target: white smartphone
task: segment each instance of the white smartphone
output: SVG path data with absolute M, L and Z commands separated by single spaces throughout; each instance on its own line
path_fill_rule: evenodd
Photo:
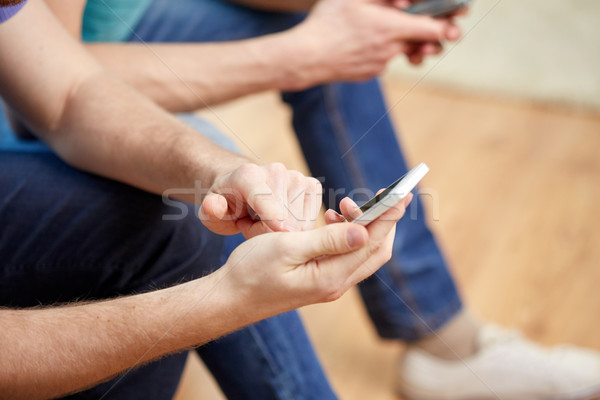
M 421 163 L 411 170 L 380 193 L 368 201 L 360 208 L 363 213 L 351 222 L 357 223 L 365 226 L 383 214 L 387 210 L 396 204 L 400 200 L 405 197 L 415 188 L 417 184 L 428 172 L 429 168 L 425 163 Z

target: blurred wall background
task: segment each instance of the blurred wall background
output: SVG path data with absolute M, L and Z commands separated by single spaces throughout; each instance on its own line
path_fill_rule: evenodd
M 473 5 L 469 15 L 458 20 L 466 35 L 459 43 L 449 45 L 445 55 L 428 60 L 419 68 L 410 67 L 404 59 L 396 59 L 389 68 L 387 76 L 407 78 L 413 83 L 441 85 L 454 89 L 475 91 L 479 94 L 495 94 L 523 99 L 529 99 L 557 105 L 566 105 L 600 110 L 600 0 L 473 0 Z

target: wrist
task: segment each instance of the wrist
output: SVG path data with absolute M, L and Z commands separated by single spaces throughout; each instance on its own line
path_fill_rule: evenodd
M 251 289 L 246 285 L 239 281 L 235 269 L 239 267 L 244 268 L 240 265 L 231 265 L 229 259 L 224 265 L 209 275 L 203 278 L 204 282 L 201 283 L 205 289 L 202 289 L 207 296 L 199 295 L 200 298 L 204 297 L 208 306 L 215 315 L 215 319 L 221 321 L 220 335 L 224 335 L 249 325 L 261 319 L 265 318 L 256 313 L 260 310 L 252 304 L 256 296 L 254 296 Z
M 207 162 L 201 159 L 194 171 L 193 176 L 193 181 L 189 187 L 193 188 L 193 198 L 181 198 L 184 200 L 197 204 L 201 204 L 211 188 L 213 187 L 220 177 L 226 176 L 242 166 L 249 163 L 253 163 L 250 159 L 240 154 L 233 153 L 221 147 L 214 149 L 218 152 Z
M 216 181 L 221 177 L 227 175 L 231 173 L 242 166 L 246 164 L 254 164 L 254 162 L 248 158 L 240 154 L 235 154 L 228 157 L 217 160 L 213 165 L 212 178 L 209 183 L 209 187 L 213 186 Z
M 319 80 L 317 76 L 318 68 L 315 68 L 314 53 L 319 46 L 315 43 L 311 44 L 310 37 L 296 27 L 286 31 L 265 37 L 260 43 L 254 43 L 258 46 L 250 50 L 261 60 L 263 75 L 270 77 L 269 89 L 284 91 L 302 90 L 315 85 Z
M 174 287 L 169 300 L 174 303 L 173 313 L 176 317 L 169 336 L 175 338 L 177 343 L 173 348 L 191 347 L 201 345 L 241 328 L 254 321 L 247 322 L 247 313 L 243 308 L 244 302 L 239 300 L 240 296 L 230 289 L 227 275 L 220 272 L 222 268 L 204 277 Z
M 295 295 L 290 292 L 293 288 L 289 287 L 278 271 L 286 269 L 285 262 L 278 257 L 272 258 L 273 249 L 265 250 L 271 247 L 268 243 L 272 243 L 272 239 L 265 242 L 259 239 L 279 234 L 270 233 L 249 240 L 240 245 L 230 256 L 226 263 L 219 270 L 214 272 L 215 278 L 219 283 L 218 295 L 228 303 L 227 314 L 232 321 L 236 321 L 237 325 L 234 329 L 238 329 L 256 322 L 312 303 L 308 298 L 299 292 Z

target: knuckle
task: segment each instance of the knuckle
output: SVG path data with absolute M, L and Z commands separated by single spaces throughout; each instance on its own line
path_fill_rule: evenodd
M 259 167 L 256 164 L 252 163 L 243 163 L 238 169 L 239 171 L 246 172 L 250 172 L 257 171 L 255 170 Z
M 288 172 L 287 170 L 288 178 L 291 183 L 298 184 L 299 184 L 305 181 L 306 177 L 300 172 L 296 170 L 289 170 Z
M 338 247 L 336 238 L 332 231 L 326 231 L 326 232 L 322 239 L 324 248 L 332 251 L 336 249 Z
M 284 164 L 279 162 L 274 162 L 276 163 L 271 163 L 266 166 L 267 168 L 271 173 L 280 174 L 280 175 L 286 173 L 287 169 Z
M 376 252 L 376 260 L 379 265 L 382 265 L 386 263 L 391 259 L 393 252 L 393 243 L 389 243 L 385 242 L 387 243 L 382 244 Z
M 337 300 L 343 295 L 343 291 L 339 290 L 331 293 L 323 298 L 323 302 L 332 302 Z
M 320 194 L 323 192 L 323 187 L 320 181 L 317 179 L 313 177 L 309 177 L 307 183 L 307 187 L 310 191 L 315 193 Z
M 234 173 L 235 177 L 239 179 L 248 179 L 248 177 L 257 176 L 261 174 L 261 171 L 259 166 L 253 163 L 245 163 L 240 166 Z
M 345 292 L 343 287 L 340 283 L 331 279 L 324 282 L 321 287 L 321 300 L 324 302 L 331 302 L 336 300 L 340 298 L 343 294 Z

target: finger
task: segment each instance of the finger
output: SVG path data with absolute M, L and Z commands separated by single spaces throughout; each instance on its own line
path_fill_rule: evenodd
M 286 234 L 294 247 L 294 253 L 299 255 L 303 259 L 302 263 L 324 255 L 331 255 L 344 254 L 353 251 L 362 247 L 367 243 L 369 237 L 366 228 L 357 224 L 351 224 L 334 224 L 325 226 L 321 228 L 309 231 L 297 232 Z
M 284 226 L 284 222 L 286 219 L 286 213 L 285 208 L 282 202 L 267 183 L 263 182 L 261 183 L 247 186 L 252 186 L 251 188 L 247 188 L 242 191 L 243 200 L 251 207 L 258 216 L 267 226 L 275 231 L 287 230 Z
M 307 215 L 306 210 L 307 202 L 310 201 L 311 194 L 309 184 L 308 186 L 309 178 L 297 171 L 287 171 L 287 181 L 286 185 L 288 192 L 283 200 L 288 213 L 287 222 L 294 230 L 304 230 L 310 223 L 309 219 L 311 218 L 310 214 Z
M 288 195 L 289 201 L 287 205 L 288 213 L 288 218 L 286 222 L 294 231 L 307 230 L 313 227 L 316 221 L 316 217 L 312 217 L 309 204 L 310 200 L 310 195 L 304 191 L 300 193 L 296 194 L 291 193 Z
M 444 49 L 442 44 L 438 42 L 434 43 L 433 44 L 433 53 L 431 54 L 435 55 L 440 54 L 443 50 Z
M 228 209 L 228 203 L 225 197 L 221 195 L 214 193 L 209 193 L 205 198 L 201 206 L 201 211 L 205 215 L 210 218 L 223 219 L 227 213 Z
M 303 189 L 303 191 L 295 193 L 290 193 L 286 196 L 288 200 L 287 203 L 284 203 L 287 211 L 287 223 L 295 228 L 293 230 L 303 230 L 302 228 L 308 216 L 305 217 L 305 207 L 306 193 Z
M 340 209 L 344 217 L 349 221 L 351 221 L 357 218 L 363 213 L 359 206 L 350 198 L 346 197 L 346 198 L 342 199 L 340 203 Z M 386 189 L 379 189 L 376 194 L 377 195 L 384 191 Z
M 459 39 L 461 37 L 462 33 L 461 29 L 456 25 L 452 24 L 450 24 L 447 28 L 444 33 L 444 37 L 448 40 L 451 41 L 455 41 Z
M 380 245 L 375 249 L 369 249 L 372 254 L 360 254 L 360 252 L 366 251 L 366 248 L 360 250 L 356 253 L 351 253 L 356 257 L 364 257 L 364 261 L 360 263 L 359 267 L 355 269 L 347 279 L 345 285 L 352 286 L 357 284 L 373 274 L 383 265 L 389 260 L 393 246 L 393 243 L 395 235 L 395 226 L 393 226 L 388 233 Z
M 345 196 L 340 202 L 340 210 L 343 216 L 349 221 L 353 220 L 362 214 L 362 212 L 356 203 L 351 199 Z
M 427 55 L 432 55 L 437 54 L 441 51 L 442 47 L 438 42 L 426 42 L 420 46 L 419 53 L 426 56 Z
M 305 198 L 304 211 L 304 215 L 306 222 L 304 226 L 303 230 L 312 229 L 316 223 L 321 209 L 323 195 L 323 191 L 321 183 L 317 179 L 313 178 L 308 178 L 307 185 L 307 189 Z
M 234 217 L 229 209 L 227 200 L 223 196 L 213 193 L 206 196 L 199 209 L 198 216 L 201 221 L 207 228 L 216 233 L 226 235 L 230 235 L 239 232 L 238 228 L 236 226 Z
M 404 9 L 410 6 L 411 5 L 411 1 L 409 0 L 392 0 L 392 6 L 399 9 Z
M 334 210 L 333 209 L 329 209 L 325 212 L 324 216 L 326 224 L 331 224 L 336 223 L 345 222 L 346 220 L 343 215 L 342 215 L 338 213 Z
M 401 13 L 396 28 L 396 35 L 397 39 L 403 40 L 424 42 L 425 41 L 438 41 L 445 36 L 444 35 L 450 24 L 449 20 L 439 19 L 435 19 L 431 17 L 422 15 L 413 15 L 406 13 Z
M 368 225 L 368 229 L 371 240 L 375 242 L 384 240 L 383 239 L 387 236 L 389 232 L 403 216 L 406 208 L 414 196 L 410 193 L 405 197 L 397 202 L 397 203 Z
M 424 58 L 423 55 L 416 53 L 418 54 L 413 54 L 407 55 L 409 62 L 414 65 L 421 65 L 422 63 Z
M 273 232 L 264 222 L 260 221 L 255 221 L 250 218 L 243 218 L 236 220 L 236 227 L 243 235 L 247 239 L 266 233 Z
M 376 241 L 370 240 L 368 244 L 357 250 L 341 255 L 326 259 L 321 265 L 331 273 L 335 282 L 344 282 L 341 286 L 344 290 L 358 283 L 374 273 L 390 259 L 391 251 L 395 233 L 395 226 L 392 226 L 386 237 L 381 240 Z
M 280 202 L 284 207 L 289 204 L 288 195 L 288 191 L 292 190 L 294 186 L 293 179 L 290 178 L 295 171 L 288 171 L 284 165 L 280 163 L 273 163 L 265 166 L 265 168 L 268 172 L 267 177 L 267 183 L 271 189 L 276 200 Z M 286 214 L 290 211 L 286 209 Z M 286 218 L 290 216 L 287 214 Z
M 285 167 L 281 164 L 274 164 L 264 167 L 253 164 L 246 164 L 235 171 L 223 182 L 220 183 L 221 190 L 233 194 L 227 197 L 230 204 L 230 209 L 239 210 L 239 218 L 245 217 L 245 213 L 247 213 L 247 205 L 251 208 L 261 221 L 265 222 L 269 227 L 276 231 L 284 230 L 283 226 L 286 216 L 286 210 L 278 195 L 273 190 L 279 191 L 280 185 L 276 182 L 279 178 L 274 175 L 285 175 Z
M 405 42 L 404 49 L 404 53 L 407 54 L 413 54 L 419 52 L 421 47 L 422 47 L 423 43 L 428 43 L 426 42 L 420 42 L 408 41 L 410 42 Z
M 413 62 L 412 58 L 414 58 L 416 54 L 417 55 L 421 54 L 421 49 L 423 45 L 423 42 L 418 43 L 416 42 L 411 42 L 406 45 L 406 50 L 404 53 L 406 56 L 408 61 L 412 64 Z M 417 65 L 419 64 L 414 64 Z

